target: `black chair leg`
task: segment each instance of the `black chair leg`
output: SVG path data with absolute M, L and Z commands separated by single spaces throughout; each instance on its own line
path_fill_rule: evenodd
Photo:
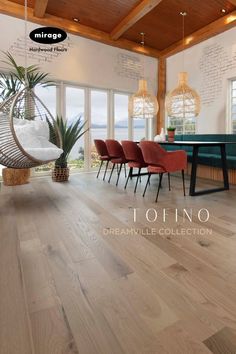
M 185 187 L 185 175 L 184 170 L 182 170 L 182 174 L 183 188 L 184 196 L 186 196 Z
M 108 182 L 109 184 L 115 167 L 115 164 L 113 164 L 112 168 Z
M 109 162 L 109 159 L 106 164 L 105 173 L 104 171 L 103 182 L 105 179 L 106 175 Z
M 162 188 L 162 183 L 160 182 L 161 174 L 159 174 L 159 175 L 160 188 Z
M 168 181 L 169 191 L 171 191 L 170 180 L 170 173 L 168 173 Z
M 121 162 L 120 167 L 118 173 L 116 184 L 117 187 L 118 185 L 118 184 L 121 172 L 123 164 Z
M 128 188 L 127 187 L 128 182 L 130 177 L 131 177 L 132 171 L 132 167 L 131 169 L 130 167 L 129 172 L 126 182 L 124 189 Z
M 151 173 L 149 173 L 148 176 L 147 182 L 143 193 L 143 197 L 144 197 L 146 193 L 147 187 L 150 182 Z
M 127 177 L 126 166 L 125 162 L 124 164 L 124 168 L 125 174 L 125 179 Z
M 161 173 L 160 176 L 158 188 L 155 202 L 157 202 L 159 194 L 159 193 L 161 186 L 162 179 L 163 175 L 163 173 Z
M 129 168 L 131 169 L 131 173 L 130 178 L 132 181 L 133 173 L 133 167 Z
M 138 183 L 140 176 L 141 168 L 138 169 L 138 174 L 135 186 L 134 193 L 136 193 Z
M 103 160 L 101 160 L 100 166 L 96 177 L 97 179 L 100 173 L 101 169 L 101 168 L 103 164 Z

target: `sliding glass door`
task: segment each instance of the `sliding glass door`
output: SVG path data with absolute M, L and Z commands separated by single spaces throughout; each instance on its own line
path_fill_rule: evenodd
M 102 139 L 104 140 L 108 138 L 108 91 L 102 90 L 91 89 L 90 92 L 90 125 L 89 123 L 90 128 L 89 133 L 90 131 L 90 142 L 89 146 L 90 158 L 90 167 L 94 168 L 99 165 L 98 153 L 97 155 L 96 149 L 94 145 L 94 139 Z
M 56 86 L 47 86 L 49 87 L 36 86 L 35 89 L 35 93 L 39 98 L 45 105 L 53 116 L 54 117 L 56 117 L 57 111 L 57 90 Z
M 122 140 L 126 140 L 130 138 L 130 131 L 131 133 L 130 122 L 128 112 L 128 104 L 129 96 L 128 94 L 118 93 L 114 93 L 114 137 L 115 139 L 120 141 Z
M 57 87 L 55 86 L 41 87 L 43 86 L 36 86 L 34 90 L 35 93 L 38 97 L 48 109 L 53 116 L 54 117 L 56 117 L 57 113 Z M 49 164 L 36 167 L 32 172 L 37 174 L 43 174 L 49 172 L 50 172 L 53 167 L 54 163 L 50 162 Z
M 80 87 L 72 86 L 65 85 L 65 91 L 64 89 L 65 99 L 65 104 L 64 108 L 65 114 L 65 118 L 68 125 L 73 124 L 77 119 L 81 118 L 81 125 L 86 120 L 85 115 L 85 89 Z M 85 160 L 85 139 L 84 134 L 77 142 L 73 148 L 69 157 L 69 167 L 72 169 L 80 169 L 84 168 Z
M 94 139 L 101 139 L 114 138 L 119 141 L 128 139 L 138 141 L 146 136 L 146 120 L 133 120 L 129 118 L 128 111 L 129 93 L 115 91 L 95 88 L 84 87 L 68 83 L 61 82 L 54 86 L 46 88 L 40 87 L 36 87 L 35 91 L 37 95 L 49 109 L 54 116 L 60 115 L 66 120 L 68 125 L 71 124 L 81 117 L 81 123 L 87 121 L 86 128 L 89 128 L 88 132 L 84 135 L 79 140 L 73 148 L 68 160 L 71 170 L 83 170 L 87 171 L 98 167 L 99 161 L 97 153 L 94 144 Z M 44 172 L 49 172 L 53 166 L 53 162 L 48 165 L 39 167 L 35 169 L 35 173 Z
M 146 123 L 145 119 L 133 119 L 133 132 L 132 136 L 134 141 L 139 141 L 146 137 Z

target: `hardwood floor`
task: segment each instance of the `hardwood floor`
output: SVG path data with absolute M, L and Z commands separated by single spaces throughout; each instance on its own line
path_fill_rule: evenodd
M 95 178 L 95 174 L 72 175 L 69 184 L 54 183 L 48 178 L 36 178 L 26 185 L 15 187 L 1 187 L 0 200 L 0 354 L 119 354 L 123 353 L 154 354 L 236 354 L 236 259 L 235 255 L 236 239 L 236 187 L 229 191 L 197 197 L 183 197 L 181 179 L 172 176 L 172 191 L 168 191 L 166 179 L 160 192 L 158 205 L 154 203 L 158 177 L 154 177 L 144 199 L 141 195 L 145 179 L 139 184 L 137 194 L 133 194 L 134 181 L 129 182 L 127 191 L 123 191 L 124 177 L 117 187 Z M 210 214 L 209 222 L 201 222 L 207 215 L 200 209 L 208 209 Z M 210 182 L 202 180 L 199 185 L 206 187 Z M 184 207 L 189 215 L 183 218 Z M 134 221 L 134 208 L 136 208 L 136 221 Z M 167 219 L 163 221 L 163 208 Z

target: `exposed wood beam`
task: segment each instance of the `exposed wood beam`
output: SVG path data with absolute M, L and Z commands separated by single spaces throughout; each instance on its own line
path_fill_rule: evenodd
M 165 128 L 165 106 L 166 86 L 166 58 L 160 58 L 158 62 L 158 89 L 157 98 L 159 105 L 159 110 L 157 116 L 157 134 L 160 134 L 161 128 Z
M 223 32 L 227 30 L 236 26 L 236 11 L 233 11 L 225 16 L 213 22 L 193 33 L 187 37 L 185 39 L 185 45 L 184 49 L 188 48 Z M 161 56 L 167 57 L 175 54 L 183 50 L 183 44 L 182 40 L 165 49 L 161 52 Z
M 143 47 L 137 43 L 124 39 L 120 39 L 116 41 L 111 39 L 109 33 L 103 32 L 90 27 L 78 24 L 66 19 L 54 16 L 47 14 L 42 18 L 35 17 L 33 10 L 34 9 L 28 8 L 28 21 L 39 24 L 45 26 L 49 26 L 58 27 L 65 30 L 67 32 L 93 40 L 112 46 L 124 49 L 141 54 L 157 58 L 161 52 L 153 48 L 147 47 L 148 46 Z M 24 6 L 12 2 L 7 0 L 0 0 L 0 13 L 19 18 L 24 19 Z
M 233 4 L 235 7 L 236 5 L 236 0 L 229 0 L 229 2 Z
M 48 4 L 48 0 L 35 0 L 34 12 L 34 16 L 36 17 L 43 18 L 46 12 L 46 9 Z
M 149 12 L 161 2 L 163 0 L 144 0 L 136 6 L 111 32 L 111 38 L 115 40 L 116 40 L 139 20 Z

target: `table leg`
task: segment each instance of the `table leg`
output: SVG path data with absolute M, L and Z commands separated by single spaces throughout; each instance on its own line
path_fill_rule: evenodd
M 224 144 L 220 146 L 221 152 L 222 171 L 223 172 L 224 188 L 227 190 L 229 190 L 229 186 L 228 171 L 227 164 L 226 151 L 225 146 Z
M 226 190 L 229 190 L 228 172 L 227 165 L 227 160 L 226 153 L 225 144 L 219 144 L 219 146 L 221 150 L 221 158 L 222 168 L 224 183 L 224 187 L 216 188 L 205 190 L 195 191 L 196 183 L 197 164 L 198 162 L 198 146 L 194 146 L 193 151 L 192 169 L 191 172 L 190 186 L 189 195 L 191 196 L 195 196 L 207 194 Z
M 192 166 L 191 170 L 190 185 L 189 194 L 190 196 L 194 196 L 195 194 L 196 180 L 198 156 L 199 147 L 197 146 L 193 146 Z

